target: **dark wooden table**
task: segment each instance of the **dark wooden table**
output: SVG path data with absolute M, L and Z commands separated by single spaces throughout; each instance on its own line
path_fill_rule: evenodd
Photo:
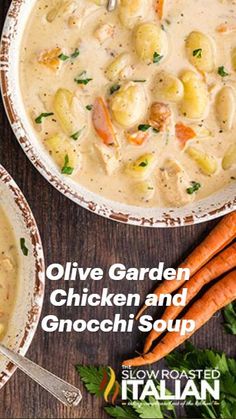
M 114 263 L 120 262 L 129 267 L 153 267 L 163 260 L 167 266 L 173 266 L 196 245 L 213 226 L 215 222 L 179 229 L 152 230 L 119 224 L 99 217 L 81 208 L 68 200 L 45 181 L 28 160 L 15 138 L 1 104 L 0 125 L 0 161 L 10 173 L 23 191 L 33 211 L 41 233 L 47 265 L 54 262 L 78 261 L 81 267 L 99 266 L 105 269 Z M 28 354 L 31 359 L 76 385 L 81 385 L 74 368 L 75 363 L 111 365 L 115 368 L 119 368 L 121 360 L 127 355 L 133 353 L 141 339 L 138 332 L 131 334 L 109 334 L 99 333 L 95 335 L 88 333 L 76 334 L 44 333 L 39 327 Z M 56 401 L 18 370 L 0 394 L 0 418 L 102 418 L 106 417 L 102 409 L 102 403 L 83 391 L 83 402 L 76 410 L 69 410 Z M 235 356 L 235 339 L 223 332 L 221 316 L 213 319 L 194 336 L 193 340 L 199 347 L 223 350 L 231 356 Z M 84 309 L 52 308 L 49 302 L 49 293 L 59 285 L 49 281 L 46 284 L 46 293 L 43 314 L 55 314 L 60 318 L 103 318 L 112 317 L 114 309 L 88 308 Z M 102 282 L 94 282 L 89 288 L 99 292 L 104 285 L 114 292 L 140 292 L 143 298 L 152 285 L 150 281 L 140 282 L 113 282 L 106 279 Z M 10 0 L 1 0 L 0 9 L 0 22 L 2 27 Z M 115 309 L 121 312 L 124 318 L 128 317 L 129 309 Z M 84 285 L 77 283 L 77 289 L 81 290 Z M 66 287 L 62 281 L 59 286 Z

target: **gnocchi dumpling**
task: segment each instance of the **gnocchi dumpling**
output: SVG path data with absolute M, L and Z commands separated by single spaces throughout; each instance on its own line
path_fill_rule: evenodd
M 145 23 L 140 25 L 139 25 L 135 32 L 135 46 L 136 52 L 138 56 L 142 61 L 147 62 L 152 62 L 157 63 L 161 62 L 166 57 L 168 50 L 168 41 L 166 33 L 159 24 L 149 23 Z
M 222 162 L 222 166 L 224 170 L 228 170 L 232 168 L 232 167 L 236 165 L 236 143 L 230 146 L 226 152 Z
M 114 81 L 118 79 L 122 72 L 129 63 L 130 57 L 130 55 L 125 53 L 123 53 L 113 60 L 111 64 L 107 67 L 106 72 L 105 72 L 108 79 L 112 81 Z
M 224 131 L 228 131 L 232 129 L 235 117 L 236 107 L 236 103 L 235 94 L 232 87 L 228 86 L 226 86 L 221 89 L 216 98 L 216 108 L 217 118 L 221 128 Z
M 213 175 L 217 171 L 218 165 L 216 158 L 194 147 L 189 147 L 186 151 L 186 152 L 189 156 L 191 158 L 195 161 L 201 170 L 203 174 L 208 175 L 208 176 Z
M 80 156 L 74 143 L 66 137 L 62 135 L 57 134 L 50 138 L 45 141 L 45 145 L 53 159 L 60 169 L 62 173 L 71 175 L 78 167 L 80 160 Z
M 145 180 L 150 176 L 154 169 L 156 164 L 156 159 L 154 155 L 152 154 L 145 154 L 140 157 L 135 161 L 128 164 L 126 168 L 126 173 L 132 177 L 139 180 Z
M 186 46 L 188 58 L 192 65 L 194 65 L 199 71 L 206 72 L 213 72 L 215 65 L 215 52 L 213 42 L 208 36 L 201 32 L 193 31 L 188 37 L 186 41 Z
M 171 102 L 176 102 L 180 101 L 183 97 L 184 93 L 184 89 L 183 84 L 180 79 L 170 73 L 163 71 L 157 75 L 155 82 L 155 86 L 154 93 L 156 99 L 159 100 Z
M 233 48 L 231 56 L 232 60 L 232 66 L 234 71 L 236 71 L 236 48 Z
M 155 193 L 155 186 L 153 180 L 149 179 L 147 180 L 141 181 L 134 185 L 133 190 L 137 198 L 142 201 L 147 201 L 152 199 Z
M 192 71 L 186 71 L 182 76 L 181 80 L 182 80 L 184 87 L 184 97 L 182 103 L 181 101 L 180 109 L 184 116 L 190 119 L 201 119 L 205 116 L 209 103 L 209 93 L 206 85 L 199 75 Z
M 75 135 L 84 127 L 86 123 L 86 119 L 85 112 L 78 99 L 72 92 L 66 89 L 58 89 L 55 95 L 53 103 L 53 108 L 58 121 L 60 123 L 61 127 L 65 133 L 69 136 Z
M 141 20 L 145 18 L 148 12 L 150 5 L 148 0 L 120 0 L 119 9 L 119 17 L 122 24 L 127 28 L 132 28 Z
M 106 5 L 107 1 L 106 3 L 106 0 L 90 0 L 98 6 L 102 6 Z
M 73 11 L 76 7 L 76 2 L 72 0 L 59 0 L 56 2 L 51 2 L 53 3 L 57 3 L 52 7 L 54 8 L 50 9 L 46 16 L 47 21 L 50 23 L 52 23 L 56 18 L 59 14 L 61 11 L 63 14 L 64 15 L 68 13 L 72 13 Z M 98 0 L 94 0 L 94 2 L 96 1 L 100 1 Z
M 110 107 L 115 121 L 122 126 L 126 128 L 130 128 L 140 121 L 146 111 L 146 101 L 145 92 L 142 86 L 132 82 L 126 84 L 116 93 L 112 95 L 110 102 Z

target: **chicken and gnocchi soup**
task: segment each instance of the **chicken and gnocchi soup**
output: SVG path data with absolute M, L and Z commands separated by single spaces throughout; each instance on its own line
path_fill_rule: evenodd
M 90 190 L 112 200 L 127 204 L 148 207 L 180 207 L 206 197 L 236 180 L 236 137 L 235 130 L 236 108 L 236 2 L 232 0 L 120 0 L 116 10 L 110 14 L 106 9 L 107 0 L 50 1 L 37 0 L 26 29 L 22 45 L 20 69 L 23 100 L 37 136 L 53 159 L 62 175 L 71 178 Z
M 7 331 L 8 325 L 15 300 L 15 294 L 17 286 L 18 262 L 18 256 L 13 229 L 10 224 L 6 216 L 0 206 L 0 341 Z

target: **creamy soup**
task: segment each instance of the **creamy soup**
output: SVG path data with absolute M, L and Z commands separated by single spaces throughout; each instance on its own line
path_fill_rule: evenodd
M 14 232 L 8 220 L 0 206 L 0 339 L 3 337 L 7 330 L 8 324 L 10 318 L 14 303 L 15 299 L 15 295 L 17 284 L 18 262 L 18 255 L 15 241 Z
M 160 2 L 149 0 L 119 0 L 117 10 L 109 14 L 104 5 L 108 2 L 97 0 L 59 1 L 37 0 L 26 29 L 22 45 L 20 69 L 23 100 L 36 134 L 58 167 L 63 176 L 70 177 L 88 189 L 107 198 L 127 204 L 149 207 L 179 207 L 204 198 L 236 180 L 236 159 L 235 122 L 236 100 L 236 2 L 231 0 L 165 0 L 163 11 Z

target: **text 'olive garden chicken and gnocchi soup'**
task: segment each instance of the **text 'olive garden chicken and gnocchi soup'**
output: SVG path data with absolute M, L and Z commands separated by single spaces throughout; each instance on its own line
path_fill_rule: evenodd
M 231 0 L 158 0 L 119 0 L 117 9 L 111 13 L 106 12 L 106 1 L 98 0 L 58 1 L 38 0 L 25 33 L 21 53 L 21 85 L 25 105 L 34 125 L 38 137 L 43 143 L 64 176 L 69 176 L 85 187 L 110 199 L 127 204 L 151 207 L 159 206 L 184 206 L 196 199 L 207 197 L 236 179 L 236 136 L 235 132 L 236 106 L 236 2 Z
M 0 206 L 0 340 L 6 333 L 12 310 L 14 305 L 15 299 L 15 295 L 17 286 L 18 266 L 18 255 L 13 229 L 3 211 Z

